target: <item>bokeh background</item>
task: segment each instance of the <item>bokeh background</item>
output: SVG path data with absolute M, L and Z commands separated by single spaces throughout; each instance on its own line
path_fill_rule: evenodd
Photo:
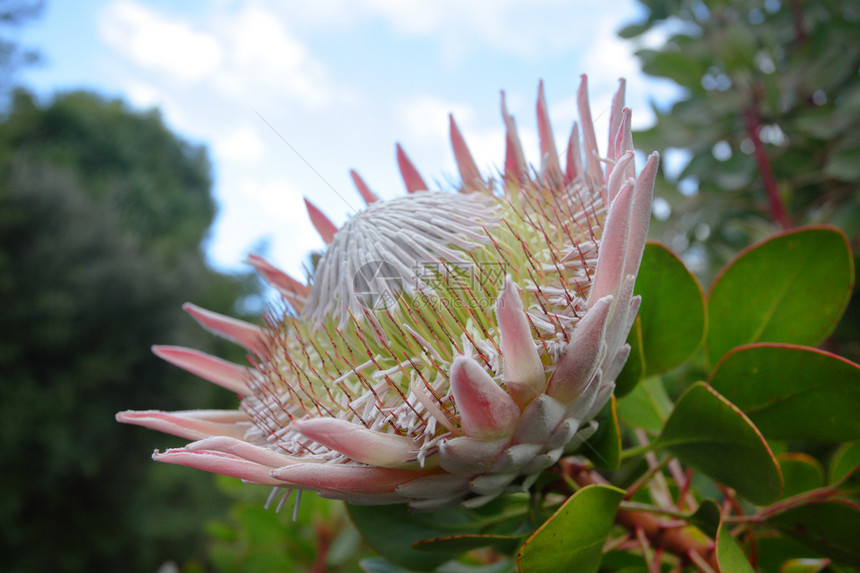
M 447 141 L 448 112 L 453 112 L 480 166 L 491 174 L 503 163 L 504 143 L 498 91 L 504 89 L 531 163 L 539 165 L 534 109 L 538 80 L 543 78 L 560 151 L 576 114 L 575 95 L 580 73 L 588 73 L 598 135 L 605 133 L 610 97 L 624 76 L 639 149 L 664 154 L 651 233 L 681 255 L 707 285 L 714 271 L 746 245 L 790 225 L 828 223 L 843 227 L 857 252 L 860 223 L 860 3 L 856 0 L 628 0 L 613 3 L 549 0 L 451 1 L 322 0 L 317 2 L 102 0 L 0 0 L 0 534 L 0 571 L 358 571 L 357 558 L 367 552 L 339 506 L 306 495 L 296 519 L 261 507 L 269 492 L 182 468 L 153 464 L 147 454 L 180 441 L 113 422 L 118 409 L 232 408 L 237 399 L 151 357 L 150 344 L 185 344 L 241 361 L 242 352 L 200 331 L 178 308 L 185 301 L 256 321 L 270 296 L 241 263 L 250 252 L 263 254 L 296 276 L 308 272 L 308 253 L 322 247 L 305 214 L 302 198 L 307 196 L 339 224 L 361 207 L 347 172 L 355 167 L 382 198 L 404 193 L 394 162 L 394 142 L 400 141 L 433 188 L 448 188 L 456 173 Z M 828 347 L 857 361 L 859 316 L 855 299 Z

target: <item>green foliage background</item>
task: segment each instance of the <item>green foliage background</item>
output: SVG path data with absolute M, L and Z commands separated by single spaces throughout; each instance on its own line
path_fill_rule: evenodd
M 620 35 L 635 42 L 648 31 L 660 31 L 668 36 L 663 46 L 637 51 L 644 73 L 668 80 L 681 89 L 682 96 L 667 109 L 656 107 L 657 121 L 653 127 L 633 134 L 638 149 L 683 152 L 688 160 L 679 172 L 663 177 L 658 195 L 672 207 L 672 215 L 663 223 L 656 222 L 652 236 L 661 238 L 675 250 L 696 255 L 697 270 L 708 278 L 744 246 L 767 236 L 782 225 L 767 191 L 769 184 L 786 212 L 786 221 L 793 225 L 827 223 L 839 225 L 855 243 L 860 229 L 860 89 L 860 44 L 857 40 L 860 6 L 858 0 L 828 0 L 811 2 L 800 0 L 639 0 L 646 12 L 645 18 L 622 29 Z M 759 145 L 764 157 L 756 155 Z
M 161 362 L 149 353 L 151 343 L 167 341 L 235 355 L 235 348 L 203 333 L 178 307 L 187 300 L 235 315 L 237 301 L 253 292 L 255 285 L 249 277 L 220 275 L 206 266 L 201 247 L 216 210 L 210 194 L 210 168 L 205 151 L 175 138 L 164 126 L 158 112 L 132 113 L 120 102 L 85 93 L 64 94 L 41 106 L 28 92 L 18 91 L 0 128 L 0 376 L 0 469 L 4 487 L 0 489 L 0 569 L 7 571 L 152 571 L 165 559 L 201 558 L 204 535 L 200 523 L 225 515 L 227 503 L 208 476 L 151 463 L 145 454 L 156 447 L 178 445 L 179 441 L 117 425 L 113 413 L 126 408 L 184 409 L 203 404 L 232 408 L 236 399 Z M 50 551 L 36 550 L 50 539 Z

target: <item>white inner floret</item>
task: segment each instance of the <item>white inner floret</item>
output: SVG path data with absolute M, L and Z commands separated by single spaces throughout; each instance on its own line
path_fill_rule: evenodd
M 482 229 L 494 226 L 498 217 L 499 201 L 490 195 L 478 193 L 466 194 L 425 191 L 373 204 L 349 220 L 335 236 L 314 273 L 314 285 L 308 301 L 302 312 L 302 318 L 312 323 L 332 319 L 341 326 L 349 321 L 350 313 L 359 317 L 365 308 L 379 302 L 372 298 L 395 294 L 401 289 L 411 295 L 415 289 L 429 287 L 421 278 L 422 269 L 444 261 L 455 264 L 470 261 L 465 253 L 490 241 Z M 357 293 L 356 285 L 367 289 Z

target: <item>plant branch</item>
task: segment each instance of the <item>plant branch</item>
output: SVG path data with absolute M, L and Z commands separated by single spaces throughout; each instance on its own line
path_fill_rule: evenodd
M 621 460 L 623 460 L 641 455 L 661 447 L 660 443 L 656 441 L 650 443 L 628 448 L 622 451 L 620 455 Z
M 832 485 L 807 491 L 779 501 L 759 510 L 756 514 L 747 515 L 727 516 L 726 521 L 730 523 L 760 523 L 765 521 L 775 515 L 798 506 L 804 505 L 811 502 L 822 501 L 838 496 L 837 483 Z
M 799 0 L 791 0 L 792 19 L 795 31 L 795 36 L 797 44 L 802 44 L 806 42 L 807 38 L 803 20 L 803 12 L 801 4 Z
M 668 463 L 671 458 L 666 457 L 662 462 L 653 466 L 629 487 L 625 496 L 625 500 L 629 500 L 633 495 L 637 491 L 651 480 L 656 473 L 662 470 L 664 465 Z
M 771 218 L 784 229 L 790 228 L 792 225 L 787 212 L 779 194 L 778 185 L 772 171 L 770 160 L 760 136 L 760 132 L 762 127 L 758 103 L 758 93 L 754 91 L 752 101 L 745 111 L 744 116 L 746 131 L 754 147 L 754 153 L 768 198 L 770 206 Z
M 648 540 L 652 547 L 658 548 L 677 556 L 686 562 L 695 562 L 699 567 L 703 564 L 713 571 L 719 571 L 713 542 L 703 541 L 701 537 L 694 536 L 688 529 L 677 527 L 651 513 L 635 509 L 625 509 L 626 501 L 618 510 L 615 521 L 635 534 L 639 530 Z M 580 466 L 574 458 L 564 458 L 560 463 L 563 474 L 567 475 L 580 486 L 600 484 L 604 485 L 609 484 L 601 475 L 592 470 L 586 470 Z
M 327 563 L 328 553 L 332 539 L 331 532 L 328 525 L 324 522 L 320 521 L 315 524 L 315 530 L 317 541 L 316 559 L 312 569 L 313 573 L 324 573 L 328 570 Z
M 689 519 L 690 515 L 691 514 L 669 509 L 666 509 L 656 506 L 637 502 L 625 501 L 621 501 L 620 508 L 630 511 L 643 512 L 672 517 L 685 520 Z

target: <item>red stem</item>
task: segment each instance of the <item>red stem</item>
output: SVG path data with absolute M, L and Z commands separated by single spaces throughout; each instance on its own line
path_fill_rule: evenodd
M 758 98 L 756 93 L 745 113 L 745 122 L 747 134 L 754 146 L 754 154 L 757 161 L 765 189 L 769 199 L 771 215 L 772 219 L 784 229 L 792 227 L 792 223 L 780 197 L 777 183 L 772 171 L 770 161 L 763 143 L 760 138 L 761 122 L 758 111 Z
M 328 552 L 331 541 L 331 537 L 329 529 L 326 523 L 318 522 L 315 526 L 315 532 L 317 536 L 317 542 L 316 559 L 312 569 L 313 573 L 324 573 L 328 570 L 327 563 Z
M 799 0 L 792 0 L 791 5 L 793 23 L 795 30 L 796 41 L 801 44 L 806 42 L 807 38 L 803 22 L 803 13 L 801 4 Z
M 686 528 L 672 527 L 664 520 L 652 514 L 643 512 L 620 509 L 616 515 L 615 521 L 633 532 L 641 531 L 648 539 L 652 547 L 658 548 L 678 556 L 685 562 L 693 560 L 705 562 L 715 571 L 719 571 L 713 542 L 707 543 L 692 535 Z M 582 486 L 598 484 L 605 485 L 609 483 L 595 471 L 585 469 L 573 459 L 569 458 L 561 460 L 562 471 L 569 476 L 578 484 Z

